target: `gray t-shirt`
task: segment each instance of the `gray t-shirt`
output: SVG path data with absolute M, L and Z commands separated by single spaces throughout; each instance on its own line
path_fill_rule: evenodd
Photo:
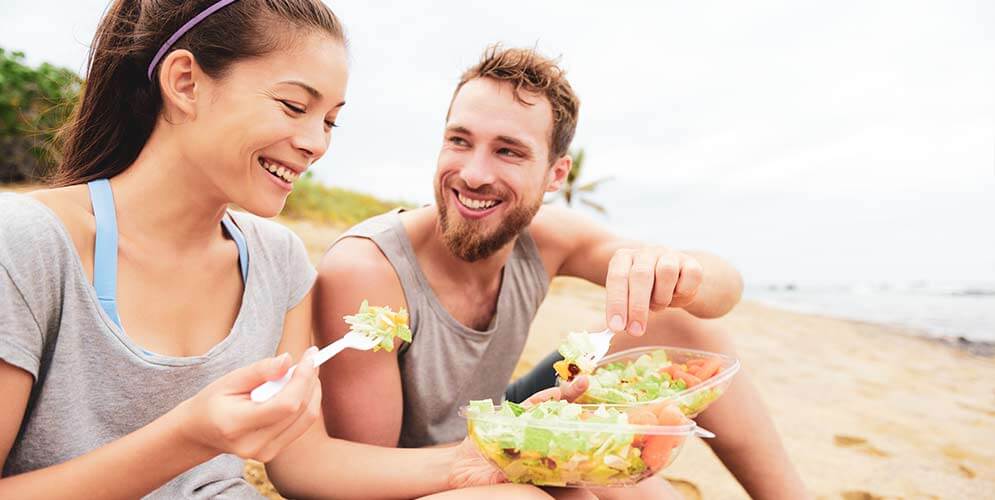
M 178 357 L 149 354 L 125 335 L 100 307 L 94 288 L 87 279 L 73 243 L 61 221 L 45 205 L 25 195 L 0 193 L 0 347 L 0 359 L 31 373 L 35 378 L 22 425 L 2 471 L 6 477 L 67 461 L 143 427 L 228 372 L 274 354 L 281 339 L 286 312 L 300 302 L 313 285 L 316 273 L 299 238 L 284 226 L 238 211 L 231 215 L 244 234 L 248 248 L 249 268 L 240 309 L 230 334 L 202 356 Z M 257 498 L 261 496 L 243 478 L 243 461 L 234 455 L 222 455 L 192 468 L 150 494 L 148 498 Z M 155 466 L 155 455 L 133 457 Z M 114 471 L 107 471 L 108 480 L 113 480 Z

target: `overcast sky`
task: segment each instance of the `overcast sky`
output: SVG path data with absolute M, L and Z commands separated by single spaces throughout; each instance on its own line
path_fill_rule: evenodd
M 459 72 L 476 61 L 486 44 L 499 41 L 512 46 L 536 46 L 546 54 L 559 57 L 583 103 L 575 144 L 587 151 L 585 178 L 615 177 L 592 197 L 612 212 L 604 222 L 625 235 L 686 248 L 704 248 L 728 257 L 752 281 L 995 281 L 995 1 L 864 1 L 638 2 L 514 1 L 376 2 L 355 0 L 329 3 L 345 24 L 350 41 L 352 79 L 331 150 L 314 168 L 324 182 L 416 202 L 431 201 L 431 184 L 446 108 Z M 32 63 L 46 61 L 83 71 L 87 46 L 106 1 L 0 0 L 0 47 L 25 51 Z

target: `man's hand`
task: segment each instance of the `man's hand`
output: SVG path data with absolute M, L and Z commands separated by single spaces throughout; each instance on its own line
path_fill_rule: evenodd
M 461 488 L 501 483 L 506 481 L 505 475 L 481 456 L 469 438 L 466 438 L 454 448 L 455 458 L 451 467 L 448 481 L 450 488 Z M 579 376 L 568 384 L 560 387 L 554 387 L 538 392 L 527 399 L 523 404 L 529 406 L 549 400 L 565 400 L 571 402 L 581 396 L 588 389 L 589 381 L 586 376 Z
M 574 380 L 563 386 L 549 388 L 538 392 L 531 396 L 523 402 L 523 406 L 529 406 L 541 403 L 550 400 L 563 400 L 572 402 L 581 396 L 589 388 L 589 380 L 587 376 L 577 376 Z
M 670 307 L 685 307 L 694 301 L 703 280 L 703 267 L 693 256 L 664 247 L 646 247 L 637 249 L 618 249 L 610 260 L 606 281 L 607 297 L 606 318 L 609 329 L 617 333 L 625 331 L 638 337 L 645 333 L 650 311 L 657 311 Z

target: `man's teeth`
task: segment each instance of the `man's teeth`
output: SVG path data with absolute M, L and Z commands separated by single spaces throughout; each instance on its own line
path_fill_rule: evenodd
M 263 168 L 288 183 L 292 183 L 298 179 L 299 175 L 293 171 L 284 167 L 270 162 L 264 158 L 260 158 L 259 162 Z
M 465 207 L 477 210 L 481 210 L 490 208 L 497 204 L 499 200 L 475 200 L 458 193 L 458 199 Z

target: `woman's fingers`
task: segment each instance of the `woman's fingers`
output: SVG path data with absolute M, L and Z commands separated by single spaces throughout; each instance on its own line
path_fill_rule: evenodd
M 312 394 L 317 383 L 317 371 L 314 365 L 314 356 L 318 349 L 312 347 L 307 350 L 297 364 L 293 375 L 290 380 L 277 395 L 265 402 L 261 403 L 246 401 L 243 415 L 245 419 L 246 429 L 263 429 L 273 427 L 281 430 L 305 411 Z
M 320 384 L 316 384 L 312 390 L 311 398 L 304 411 L 297 415 L 295 419 L 276 432 L 269 435 L 266 444 L 261 450 L 257 459 L 264 462 L 270 461 L 278 455 L 283 449 L 291 444 L 308 430 L 320 416 L 321 410 L 321 389 Z

